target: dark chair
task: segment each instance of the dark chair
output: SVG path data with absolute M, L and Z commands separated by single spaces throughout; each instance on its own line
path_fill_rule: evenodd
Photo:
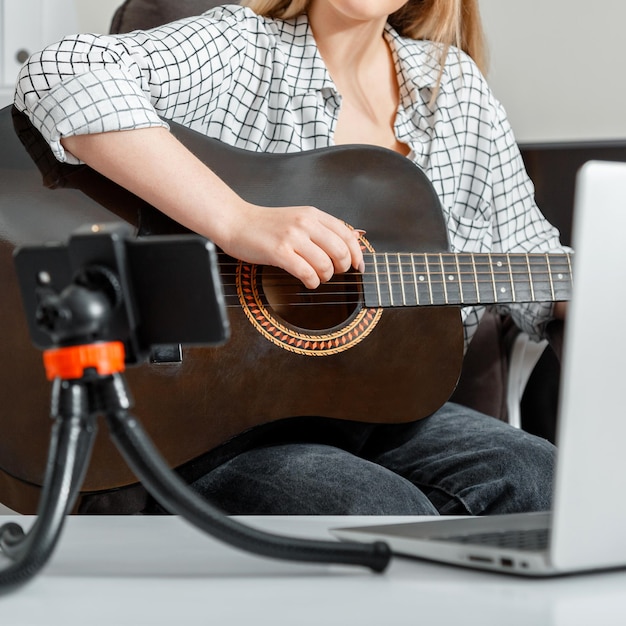
M 209 9 L 227 3 L 214 0 L 178 0 L 174 2 L 166 0 L 130 0 L 124 2 L 116 11 L 113 17 L 110 28 L 111 33 L 129 32 L 138 29 L 148 29 L 181 18 L 199 14 Z

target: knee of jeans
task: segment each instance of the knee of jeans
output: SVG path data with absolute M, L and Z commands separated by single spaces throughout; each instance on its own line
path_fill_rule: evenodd
M 503 486 L 506 496 L 506 502 L 502 504 L 503 512 L 524 512 L 549 510 L 552 505 L 553 486 L 556 457 L 554 446 L 547 441 L 524 433 L 507 447 L 506 461 L 500 467 L 502 474 Z
M 221 466 L 195 483 L 196 490 L 230 514 L 320 515 L 400 515 L 437 514 L 436 510 L 423 493 L 408 481 L 384 468 L 339 450 L 324 446 L 298 445 L 285 445 L 263 450 L 252 451 Z
M 534 476 L 537 481 L 547 480 L 551 482 L 552 480 L 556 458 L 556 449 L 551 443 L 544 439 L 525 433 L 509 446 L 509 451 L 510 457 L 513 462 L 511 465 L 511 472 L 518 471 L 522 473 L 522 476 Z

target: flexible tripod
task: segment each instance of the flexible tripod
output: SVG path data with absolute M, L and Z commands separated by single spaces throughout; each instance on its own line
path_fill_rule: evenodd
M 51 414 L 53 425 L 43 486 L 35 522 L 26 533 L 19 524 L 9 522 L 0 527 L 0 551 L 9 558 L 9 565 L 0 571 L 0 594 L 25 583 L 38 573 L 50 557 L 60 536 L 66 516 L 72 511 L 85 476 L 97 430 L 97 417 L 103 415 L 114 442 L 131 469 L 150 494 L 169 512 L 181 516 L 205 532 L 236 547 L 262 556 L 293 561 L 360 565 L 382 573 L 392 556 L 386 543 L 355 544 L 284 537 L 252 528 L 229 517 L 193 491 L 166 463 L 137 419 L 129 412 L 133 404 L 123 373 L 127 359 L 124 342 L 110 337 L 112 329 L 121 326 L 113 322 L 124 308 L 123 301 L 132 282 L 117 274 L 126 270 L 122 261 L 115 271 L 100 264 L 91 264 L 75 273 L 69 285 L 59 293 L 47 286 L 39 292 L 31 323 L 53 339 L 52 344 L 43 354 L 47 378 L 52 381 Z M 105 249 L 110 249 L 111 240 L 119 240 L 118 231 L 105 233 Z M 47 273 L 37 269 L 38 282 L 48 283 Z M 118 241 L 112 247 L 123 249 Z M 39 248 L 36 255 L 49 250 Z

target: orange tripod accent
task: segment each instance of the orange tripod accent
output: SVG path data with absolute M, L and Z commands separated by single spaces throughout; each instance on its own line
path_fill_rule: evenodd
M 123 372 L 125 368 L 125 356 L 124 343 L 118 341 L 102 342 L 46 350 L 43 354 L 43 361 L 48 381 L 60 378 L 68 380 L 81 378 L 84 374 L 85 369 L 94 368 L 99 375 L 105 376 Z

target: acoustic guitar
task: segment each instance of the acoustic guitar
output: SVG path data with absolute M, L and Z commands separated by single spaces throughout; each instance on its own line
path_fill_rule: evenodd
M 231 339 L 223 346 L 158 349 L 152 361 L 126 371 L 136 413 L 172 467 L 179 467 L 254 426 L 293 416 L 314 416 L 370 422 L 407 422 L 431 414 L 449 398 L 457 382 L 463 357 L 463 333 L 459 307 L 471 304 L 569 299 L 571 287 L 571 260 L 567 254 L 450 253 L 441 204 L 428 179 L 411 161 L 393 152 L 376 147 L 344 146 L 294 154 L 261 154 L 239 150 L 172 123 L 173 133 L 244 198 L 264 206 L 314 205 L 367 232 L 362 240 L 366 272 L 341 274 L 315 291 L 275 268 L 250 265 L 221 254 L 220 269 L 231 324 Z M 185 231 L 149 205 L 87 167 L 58 164 L 43 139 L 22 114 L 9 107 L 0 111 L 0 272 L 2 295 L 0 303 L 0 501 L 22 512 L 34 512 L 42 482 L 49 435 L 50 386 L 44 376 L 40 353 L 30 344 L 11 256 L 16 246 L 66 240 L 75 229 L 86 224 L 122 220 L 134 226 L 138 237 Z M 83 486 L 84 492 L 102 492 L 137 482 L 102 429 Z

